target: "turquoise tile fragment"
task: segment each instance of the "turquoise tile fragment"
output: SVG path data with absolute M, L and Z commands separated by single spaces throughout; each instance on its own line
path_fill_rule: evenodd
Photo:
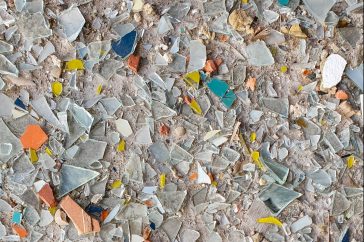
M 113 50 L 113 51 L 123 59 L 125 59 L 131 55 L 134 51 L 136 47 L 137 39 L 137 32 L 138 31 L 134 30 L 121 37 L 119 40 L 111 42 L 111 46 Z
M 278 0 L 279 4 L 284 5 L 282 6 L 287 6 L 289 4 L 289 0 Z
M 19 224 L 21 224 L 22 217 L 22 213 L 18 212 L 15 211 L 13 214 L 12 219 L 12 223 Z
M 229 85 L 226 82 L 216 78 L 212 78 L 210 82 L 207 83 L 208 88 L 217 96 L 220 98 L 221 98 L 221 102 L 226 106 L 224 107 L 230 108 L 236 99 L 237 98 L 233 91 L 229 89 Z

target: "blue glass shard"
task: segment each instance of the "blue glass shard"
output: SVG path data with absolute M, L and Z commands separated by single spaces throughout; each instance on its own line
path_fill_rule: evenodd
M 136 46 L 137 38 L 137 31 L 135 30 L 133 30 L 119 39 L 118 41 L 113 41 L 111 44 L 113 51 L 118 55 L 124 59 L 130 56 L 134 51 Z
M 202 71 L 200 71 L 200 77 L 202 81 L 206 81 L 207 79 L 207 77 L 206 73 L 205 73 Z
M 350 233 L 349 229 L 348 229 L 344 236 L 342 240 L 342 242 L 350 242 Z
M 233 91 L 231 90 L 230 89 L 224 97 L 223 97 L 221 101 L 222 101 L 224 105 L 228 108 L 230 108 L 236 99 L 237 98 Z
M 14 104 L 18 107 L 24 110 L 26 110 L 27 109 L 24 103 L 18 98 L 16 99 Z
M 15 211 L 13 214 L 12 219 L 12 223 L 19 224 L 21 224 L 22 217 L 22 213 L 18 212 Z
M 155 231 L 156 227 L 155 223 L 151 222 L 150 227 L 153 231 L 154 229 Z
M 207 83 L 208 88 L 217 96 L 221 98 L 224 97 L 225 93 L 228 91 L 229 87 L 227 83 L 221 80 L 217 79 L 212 79 L 211 81 Z
M 85 208 L 85 211 L 89 214 L 97 218 L 99 218 L 100 217 L 103 210 L 104 209 L 100 206 L 94 205 L 95 204 L 91 204 Z

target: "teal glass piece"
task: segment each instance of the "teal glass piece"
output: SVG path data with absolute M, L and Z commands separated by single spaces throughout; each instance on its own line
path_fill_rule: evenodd
M 22 213 L 18 212 L 14 212 L 12 218 L 12 223 L 19 224 L 21 224 L 22 217 Z
M 227 83 L 221 80 L 217 79 L 212 79 L 211 81 L 207 83 L 208 88 L 217 96 L 221 98 L 224 97 L 225 93 L 228 91 L 229 87 Z
M 278 0 L 279 4 L 286 6 L 289 4 L 289 0 Z
M 233 91 L 231 90 L 230 89 L 227 93 L 222 99 L 223 104 L 228 108 L 230 108 L 236 99 L 237 98 Z

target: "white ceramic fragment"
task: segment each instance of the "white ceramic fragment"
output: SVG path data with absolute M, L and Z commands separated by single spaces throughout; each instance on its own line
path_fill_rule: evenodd
M 211 180 L 210 178 L 205 171 L 204 171 L 199 163 L 200 162 L 196 162 L 197 166 L 197 171 L 198 175 L 197 182 L 199 184 L 211 184 Z
M 326 88 L 325 89 L 334 87 L 335 86 L 341 81 L 343 73 L 345 69 L 347 62 L 344 58 L 337 54 L 331 54 L 326 60 L 326 61 L 323 68 L 322 75 L 323 80 L 322 81 L 322 88 Z

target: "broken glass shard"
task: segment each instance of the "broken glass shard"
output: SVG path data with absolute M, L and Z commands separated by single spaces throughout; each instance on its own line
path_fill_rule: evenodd
M 168 61 L 166 57 L 162 56 L 159 52 L 157 52 L 155 58 L 154 64 L 157 66 L 166 66 L 168 65 Z
M 90 60 L 97 62 L 104 59 L 110 50 L 111 48 L 111 41 L 107 40 L 105 41 L 100 41 L 92 42 L 87 46 L 88 56 Z
M 303 0 L 304 3 L 308 11 L 313 17 L 319 21 L 319 22 L 324 23 L 328 13 L 333 6 L 336 2 L 336 0 Z
M 83 27 L 85 23 L 85 20 L 83 16 L 78 7 L 74 6 L 71 6 L 70 8 L 60 13 L 58 20 L 59 24 L 62 28 L 65 35 L 68 40 L 68 41 L 72 42 L 77 39 L 77 38 Z
M 33 171 L 34 171 L 35 168 L 34 167 L 29 159 L 27 155 L 24 154 L 19 157 L 19 158 L 14 161 L 13 165 L 13 169 L 15 173 L 29 173 Z
M 0 117 L 11 117 L 12 115 L 12 111 L 15 107 L 15 106 L 12 99 L 9 98 L 9 97 L 2 93 L 0 93 L 0 100 L 1 106 L 0 113 Z
M 143 182 L 143 178 L 142 165 L 140 158 L 138 155 L 132 154 L 132 155 L 128 162 L 126 166 L 126 171 L 129 175 L 130 180 L 132 180 L 138 182 Z
M 42 38 L 48 37 L 52 35 L 52 31 L 48 26 L 44 17 L 42 13 L 36 13 L 34 14 L 27 14 L 21 15 L 20 19 L 18 21 L 18 27 L 24 38 L 31 41 Z
M 22 148 L 22 145 L 19 140 L 9 129 L 3 121 L 4 120 L 0 119 L 0 144 L 11 144 L 12 148 L 9 154 L 2 154 L 4 153 L 0 152 L 0 162 L 6 162 L 13 157 L 21 152 Z
M 303 217 L 294 222 L 291 226 L 291 230 L 294 234 L 295 233 L 304 228 L 311 225 L 312 223 L 312 218 L 309 216 L 307 215 Z
M 185 3 L 177 3 L 171 6 L 167 13 L 171 19 L 171 20 L 173 23 L 177 23 L 181 22 L 183 18 L 187 15 L 191 7 L 191 3 L 187 2 L 183 2 Z
M 174 217 L 169 217 L 162 225 L 162 229 L 164 230 L 168 237 L 170 241 L 174 241 L 175 240 L 182 225 L 182 221 L 176 216 Z
M 6 42 L 0 40 L 0 54 L 5 53 L 12 52 L 13 50 L 13 45 L 10 44 Z
M 194 242 L 200 237 L 200 233 L 197 231 L 189 229 L 184 230 L 181 234 L 181 236 L 182 242 Z
M 326 60 L 326 61 L 323 68 L 322 75 L 322 87 L 325 88 L 331 88 L 335 86 L 341 81 L 344 70 L 347 63 L 347 62 L 344 58 L 337 54 L 331 54 Z
M 337 191 L 336 192 L 333 199 L 332 210 L 331 212 L 332 216 L 338 216 L 348 210 L 351 204 L 351 203 L 345 196 L 345 195 Z
M 186 65 L 187 59 L 186 57 L 177 53 L 175 54 L 173 54 L 173 60 L 168 66 L 168 67 L 171 72 L 180 73 L 185 73 L 186 69 Z
M 331 131 L 329 131 L 325 133 L 324 138 L 328 143 L 335 153 L 336 153 L 342 150 L 344 147 L 343 145 L 335 133 Z
M 363 193 L 363 188 L 349 187 L 344 187 L 344 189 L 346 197 L 350 198 L 362 195 Z
M 18 76 L 19 72 L 19 71 L 16 66 L 7 59 L 4 55 L 0 54 L 0 74 L 7 75 L 9 75 Z
M 171 161 L 172 164 L 175 165 L 183 161 L 190 163 L 193 161 L 193 156 L 185 150 L 176 144 L 173 144 L 172 148 L 171 149 L 170 155 Z
M 364 83 L 363 72 L 364 74 L 363 66 L 363 62 L 361 65 L 353 69 L 349 68 L 346 70 L 346 74 L 355 84 L 355 85 L 363 91 L 364 89 L 363 87 Z
M 216 16 L 222 13 L 226 12 L 226 10 L 225 1 L 221 1 L 217 0 L 213 1 L 205 2 L 203 3 L 204 13 L 207 15 L 212 16 Z
M 283 185 L 286 181 L 289 173 L 289 169 L 286 167 L 277 162 L 275 162 L 271 157 L 271 153 L 270 155 L 269 148 L 270 144 L 268 142 L 264 142 L 261 147 L 260 152 L 261 157 L 260 155 L 262 161 L 268 169 L 269 173 L 270 176 L 280 184 Z
M 180 37 L 178 37 L 174 39 L 172 46 L 170 49 L 170 53 L 174 54 L 178 52 L 179 50 L 180 41 Z
M 106 142 L 98 141 L 99 140 L 88 139 L 87 141 L 78 145 L 79 149 L 72 162 L 72 164 L 79 166 L 86 167 L 91 167 L 98 164 L 98 160 L 103 159 L 107 144 Z
M 169 160 L 170 158 L 170 154 L 168 149 L 164 143 L 160 141 L 157 141 L 157 142 L 150 146 L 149 149 L 153 156 L 156 160 L 156 161 L 161 162 L 165 162 Z
M 190 72 L 197 70 L 203 69 L 204 65 L 205 67 L 206 59 L 206 46 L 198 40 L 194 40 L 190 41 L 190 60 L 187 71 Z
M 95 171 L 74 166 L 70 165 L 66 165 L 64 164 L 61 169 L 60 174 L 60 186 L 58 187 L 58 191 L 57 196 L 58 198 L 62 197 L 72 191 L 85 184 L 99 175 L 99 173 Z
M 168 107 L 164 104 L 160 102 L 156 101 L 153 101 L 151 105 L 153 116 L 156 121 L 161 119 L 164 118 L 169 118 L 174 116 L 178 114 L 172 109 Z
M 180 209 L 182 205 L 187 194 L 187 191 L 173 191 L 169 192 L 161 192 L 157 193 L 157 196 L 165 211 L 169 214 L 173 214 L 177 213 Z
M 51 213 L 47 210 L 41 210 L 40 215 L 40 220 L 38 224 L 38 225 L 42 227 L 47 226 L 51 223 L 53 222 L 53 217 Z
M 135 30 L 132 31 L 126 34 L 118 40 L 111 43 L 111 46 L 114 52 L 118 55 L 123 59 L 125 59 L 131 55 L 134 51 L 136 47 L 137 41 L 137 31 Z
M 65 131 L 63 126 L 56 117 L 52 111 L 45 97 L 43 96 L 39 98 L 31 101 L 31 105 L 33 108 L 37 113 L 39 115 L 49 122 L 51 124 L 57 128 L 61 129 L 61 130 Z
M 38 63 L 42 63 L 46 58 L 55 52 L 55 48 L 53 44 L 49 41 L 44 47 L 42 51 L 40 53 L 38 57 Z
M 136 131 L 134 139 L 134 143 L 136 144 L 143 145 L 147 145 L 152 144 L 152 140 L 150 134 L 150 130 L 149 125 L 147 125 L 143 127 Z
M 124 137 L 129 137 L 133 132 L 130 126 L 128 121 L 124 119 L 117 119 L 115 122 L 116 128 L 119 133 Z
M 288 98 L 263 98 L 262 100 L 265 107 L 271 110 L 272 111 L 277 113 L 287 118 L 289 113 L 289 102 Z
M 320 169 L 316 171 L 308 174 L 307 175 L 308 178 L 312 179 L 313 185 L 321 191 L 322 191 L 328 187 L 331 186 L 332 182 L 330 175 L 325 171 L 321 169 Z
M 267 47 L 265 42 L 263 41 L 257 41 L 247 46 L 246 50 L 248 57 L 248 61 L 250 65 L 257 66 L 269 66 L 274 64 L 275 62 L 273 57 L 270 51 Z
M 263 15 L 265 19 L 268 23 L 269 24 L 273 23 L 273 22 L 277 21 L 280 15 L 277 13 L 271 10 L 264 10 L 263 13 Z
M 100 75 L 103 77 L 108 81 L 122 66 L 122 62 L 113 59 L 109 59 L 103 62 L 100 73 Z
M 299 193 L 274 183 L 272 183 L 265 189 L 260 193 L 259 197 L 264 203 L 272 212 L 275 216 L 277 215 L 293 201 L 302 195 L 302 194 Z
M 153 72 L 154 73 L 151 73 L 148 77 L 153 83 L 160 87 L 164 90 L 166 90 L 166 85 L 164 81 L 157 73 Z
M 77 123 L 82 127 L 88 131 L 90 131 L 92 124 L 94 120 L 93 116 L 82 107 L 78 106 L 77 104 L 73 103 L 70 108 L 70 111 L 74 118 Z
M 109 98 L 105 98 L 100 101 L 106 110 L 109 115 L 114 115 L 117 110 L 122 106 L 121 102 L 116 98 L 115 97 L 111 97 Z
M 197 171 L 198 175 L 197 182 L 199 184 L 211 184 L 211 180 L 210 178 L 205 171 L 204 171 L 199 163 L 200 162 L 196 162 L 197 167 Z
M 163 15 L 160 19 L 158 26 L 158 32 L 161 36 L 162 35 L 166 33 L 171 30 L 173 30 L 173 26 L 171 22 L 169 17 L 167 15 Z

